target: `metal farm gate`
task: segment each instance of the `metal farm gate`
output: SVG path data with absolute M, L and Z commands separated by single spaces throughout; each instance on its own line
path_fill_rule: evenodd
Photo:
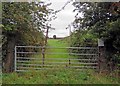
M 98 48 L 96 47 L 50 47 L 34 46 L 15 46 L 15 59 L 14 63 L 15 69 L 16 72 L 32 70 L 36 70 L 49 69 L 55 69 L 64 68 L 81 69 L 97 69 L 98 67 Z M 55 52 L 58 51 L 60 52 Z M 68 53 L 65 53 L 66 52 Z

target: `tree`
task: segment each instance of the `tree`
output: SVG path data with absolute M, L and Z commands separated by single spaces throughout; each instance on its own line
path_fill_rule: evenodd
M 2 11 L 2 18 L 3 30 L 4 40 L 6 40 L 3 45 L 3 53 L 4 57 L 3 60 L 5 64 L 4 68 L 6 72 L 8 72 L 13 71 L 14 53 L 14 49 L 15 45 L 44 45 L 44 36 L 42 30 L 43 29 L 47 27 L 46 24 L 47 19 L 48 15 L 49 13 L 50 15 L 51 10 L 47 8 L 47 4 L 46 6 L 43 2 L 31 2 L 33 3 L 25 2 L 3 2 Z
M 120 52 L 120 41 L 119 43 L 120 37 L 120 28 L 119 30 L 120 26 L 120 2 L 96 2 L 98 3 L 92 2 L 74 2 L 73 5 L 74 5 L 76 9 L 73 11 L 77 11 L 77 13 L 74 21 L 73 26 L 78 29 L 77 32 L 77 34 L 81 34 L 82 36 L 82 33 L 78 31 L 86 31 L 86 29 L 89 33 L 89 31 L 94 35 L 98 37 L 96 38 L 103 38 L 105 42 L 105 45 L 107 53 L 108 53 L 106 58 L 108 58 L 108 61 L 111 57 L 113 59 L 118 59 Z M 84 16 L 79 16 L 79 14 L 81 14 Z M 115 55 L 119 55 L 117 56 L 116 57 L 118 58 L 115 58 Z M 80 38 L 80 35 L 79 36 Z
M 56 35 L 53 35 L 53 38 L 56 39 Z

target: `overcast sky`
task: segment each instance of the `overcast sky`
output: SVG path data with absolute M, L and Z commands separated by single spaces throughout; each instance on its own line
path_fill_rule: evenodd
M 51 26 L 55 28 L 55 30 L 50 30 L 49 33 L 49 37 L 53 37 L 53 35 L 56 35 L 58 37 L 64 37 L 69 35 L 69 29 L 66 29 L 67 26 L 73 22 L 75 14 L 73 11 L 74 7 L 73 8 L 72 3 L 70 3 L 65 7 L 66 8 L 58 13 L 57 12 L 57 16 L 56 14 L 57 18 L 55 20 L 51 21 Z M 51 2 L 52 2 L 51 6 L 48 7 L 51 8 L 55 10 L 59 10 L 60 9 L 64 6 L 67 1 L 70 1 L 68 0 L 59 0 L 61 1 L 53 0 L 45 0 L 48 2 L 46 3 Z

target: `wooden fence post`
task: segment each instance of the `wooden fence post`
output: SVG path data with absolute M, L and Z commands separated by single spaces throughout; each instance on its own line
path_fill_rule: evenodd
M 98 61 L 99 65 L 99 72 L 101 72 L 105 70 L 106 70 L 106 66 L 105 53 L 104 41 L 102 39 L 98 39 L 98 44 L 99 56 L 99 63 Z

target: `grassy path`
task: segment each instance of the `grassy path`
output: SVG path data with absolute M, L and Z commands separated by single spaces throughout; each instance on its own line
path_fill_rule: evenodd
M 46 65 L 49 65 L 53 63 L 53 64 L 57 62 L 65 62 L 65 66 L 66 65 L 70 64 L 67 62 L 69 62 L 69 58 L 73 58 L 75 56 L 70 56 L 68 52 L 68 49 L 66 49 L 63 47 L 69 47 L 69 46 L 67 42 L 61 39 L 48 39 L 48 42 L 47 47 L 45 51 L 45 60 L 44 61 Z M 40 54 L 36 54 L 38 55 L 34 55 L 33 57 L 40 58 L 42 58 L 42 55 Z M 40 64 L 42 64 L 42 61 L 39 62 L 36 60 L 33 61 L 33 59 L 31 63 L 36 63 L 36 62 Z M 53 60 L 47 60 L 49 59 L 47 58 L 49 58 Z M 59 65 L 61 64 L 57 64 L 55 65 Z M 52 59 L 52 58 L 56 58 L 54 59 Z M 50 47 L 52 48 L 47 48 Z M 62 46 L 63 48 L 61 48 Z M 66 54 L 63 54 L 64 53 Z M 60 60 L 61 59 L 63 60 Z
M 61 54 L 64 53 L 68 53 L 68 50 L 66 49 L 59 49 L 55 48 L 57 49 L 53 48 L 54 49 L 50 48 L 52 49 L 47 49 L 47 53 L 61 53 L 59 54 L 54 54 L 46 55 L 46 58 L 69 58 L 71 56 L 68 54 Z M 48 47 L 68 47 L 68 44 L 62 40 L 60 39 L 48 39 Z
M 67 43 L 61 39 L 48 39 L 48 46 L 49 46 L 53 47 L 51 46 L 56 47 L 67 47 L 68 45 L 68 43 Z

